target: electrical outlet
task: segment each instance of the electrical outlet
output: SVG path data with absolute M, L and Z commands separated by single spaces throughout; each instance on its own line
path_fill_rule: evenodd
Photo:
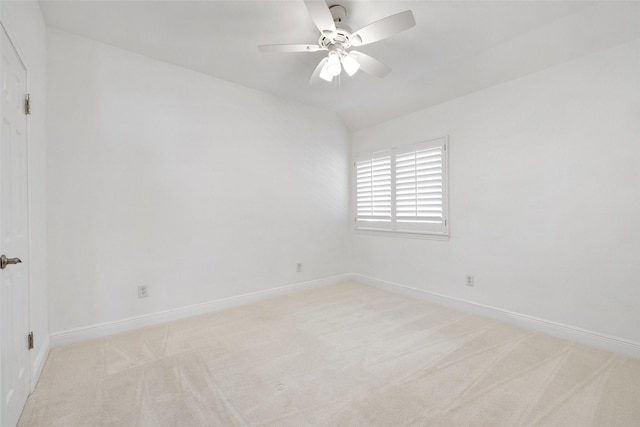
M 141 286 L 138 286 L 138 298 L 145 298 L 149 296 L 148 289 L 149 288 L 145 285 Z
M 474 287 L 474 276 L 472 275 L 466 275 L 465 280 L 466 286 Z
M 298 272 L 302 272 L 302 263 L 297 263 L 296 270 Z

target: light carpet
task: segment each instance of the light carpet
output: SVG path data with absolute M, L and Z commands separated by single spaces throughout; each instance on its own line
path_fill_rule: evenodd
M 280 297 L 236 308 L 52 350 L 34 393 L 28 398 L 19 426 L 453 426 L 640 426 L 640 361 L 403 296 L 351 282 Z

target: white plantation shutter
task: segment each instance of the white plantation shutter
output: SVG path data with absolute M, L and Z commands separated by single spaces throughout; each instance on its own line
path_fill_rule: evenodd
M 391 150 L 385 150 L 357 160 L 355 164 L 356 174 L 355 184 L 356 188 L 356 226 L 362 228 L 390 229 L 392 218 L 392 197 Z
M 447 138 L 440 138 L 434 140 L 377 153 L 357 160 L 355 164 L 356 186 L 356 229 L 374 229 L 410 233 L 416 233 L 448 235 L 447 168 Z
M 413 145 L 395 150 L 395 157 L 396 230 L 401 231 L 423 231 L 442 232 L 445 225 L 445 180 L 444 169 L 445 147 L 446 140 L 442 138 L 437 140 Z

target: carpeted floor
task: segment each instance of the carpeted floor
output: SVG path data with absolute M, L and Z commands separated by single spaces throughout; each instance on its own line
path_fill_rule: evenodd
M 640 365 L 639 361 L 394 294 L 355 283 L 343 283 L 129 333 L 52 350 L 35 392 L 29 397 L 19 426 L 490 426 L 640 426 Z

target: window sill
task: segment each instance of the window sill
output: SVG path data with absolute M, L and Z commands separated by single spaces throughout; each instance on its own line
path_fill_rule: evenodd
M 385 230 L 369 229 L 357 228 L 353 230 L 357 233 L 355 234 L 366 235 L 371 235 L 406 238 L 423 239 L 427 240 L 448 241 L 450 240 L 450 236 L 447 234 L 430 233 L 420 232 L 395 231 Z

